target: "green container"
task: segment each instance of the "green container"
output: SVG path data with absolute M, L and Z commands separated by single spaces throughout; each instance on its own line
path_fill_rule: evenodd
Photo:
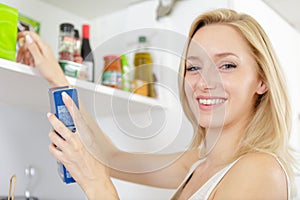
M 3 58 L 9 60 L 15 61 L 16 57 L 16 48 L 17 36 L 18 10 L 16 9 L 0 3 L 0 58 Z

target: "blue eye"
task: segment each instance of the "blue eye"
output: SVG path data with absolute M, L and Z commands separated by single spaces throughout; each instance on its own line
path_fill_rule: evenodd
M 237 67 L 235 64 L 225 64 L 221 66 L 221 69 L 228 70 L 233 69 Z
M 186 71 L 192 71 L 190 72 L 195 71 L 201 70 L 201 67 L 197 66 L 188 66 L 187 68 L 186 66 Z

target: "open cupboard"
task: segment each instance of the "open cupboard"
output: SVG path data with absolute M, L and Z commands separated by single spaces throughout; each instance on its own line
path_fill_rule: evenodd
M 292 137 L 294 145 L 300 144 L 298 135 L 299 129 L 299 122 L 296 114 L 300 112 L 299 104 L 295 103 L 300 101 L 298 92 L 300 84 L 296 76 L 298 70 L 294 67 L 300 65 L 296 52 L 300 52 L 300 36 L 295 32 L 278 16 L 260 0 L 250 3 L 246 1 L 216 0 L 192 0 L 178 1 L 171 15 L 156 22 L 155 10 L 157 5 L 157 1 L 146 1 L 130 5 L 119 11 L 92 19 L 87 19 L 75 13 L 71 13 L 63 8 L 49 4 L 45 1 L 35 0 L 22 1 L 18 0 L 4 0 L 3 3 L 17 8 L 23 13 L 41 22 L 41 36 L 49 44 L 53 51 L 57 53 L 58 33 L 58 25 L 63 22 L 70 22 L 79 27 L 84 23 L 91 23 L 91 46 L 97 50 L 104 50 L 96 56 L 96 76 L 100 75 L 103 64 L 103 55 L 111 53 L 119 54 L 135 45 L 138 34 L 145 30 L 153 44 L 171 51 L 165 51 L 157 50 L 155 56 L 159 66 L 168 66 L 155 69 L 161 85 L 166 87 L 158 87 L 158 98 L 154 99 L 136 95 L 97 84 L 69 78 L 68 79 L 79 91 L 80 98 L 91 113 L 120 149 L 131 151 L 140 151 L 144 150 L 150 152 L 156 151 L 167 152 L 183 149 L 188 145 L 192 135 L 192 129 L 181 111 L 177 88 L 177 73 L 181 49 L 184 44 L 184 38 L 192 21 L 199 13 L 213 8 L 224 7 L 230 7 L 253 15 L 259 18 L 274 43 L 275 48 L 284 66 L 294 66 L 285 69 L 293 100 L 293 109 L 296 113 L 293 117 L 294 128 Z M 29 165 L 35 166 L 37 173 L 30 186 L 33 195 L 43 199 L 54 199 L 58 200 L 73 199 L 84 199 L 84 195 L 76 184 L 67 186 L 62 183 L 58 176 L 56 169 L 56 162 L 48 152 L 48 132 L 51 128 L 46 118 L 46 114 L 49 110 L 48 93 L 48 85 L 35 69 L 28 66 L 6 60 L 0 59 L 0 118 L 1 136 L 0 145 L 3 149 L 0 153 L 1 162 L 0 169 L 0 178 L 6 185 L 0 187 L 0 195 L 6 195 L 9 177 L 13 172 L 18 175 L 16 193 L 22 196 L 28 182 L 23 170 Z M 113 179 L 122 200 L 123 199 L 168 199 L 173 191 L 154 188 L 125 182 Z M 159 138 L 140 131 L 142 130 L 157 130 L 158 127 L 163 127 Z M 132 121 L 140 125 L 133 128 L 128 125 L 128 112 Z M 279 21 L 277 28 L 268 26 L 270 19 Z M 167 35 L 172 32 L 176 34 L 168 39 L 160 40 L 160 34 Z M 289 36 L 284 43 L 280 39 L 284 29 Z M 282 49 L 292 49 L 292 51 L 288 54 Z M 132 135 L 125 135 L 124 132 L 132 131 Z M 266 19 L 265 11 L 270 15 Z M 175 138 L 171 133 L 178 133 Z M 149 139 L 140 141 L 141 137 Z M 166 144 L 171 148 L 165 148 Z

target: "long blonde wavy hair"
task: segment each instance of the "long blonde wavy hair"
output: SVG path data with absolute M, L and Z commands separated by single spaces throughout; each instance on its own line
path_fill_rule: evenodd
M 240 145 L 234 159 L 250 152 L 257 152 L 257 151 L 270 153 L 277 156 L 287 171 L 289 179 L 293 181 L 293 175 L 292 164 L 294 160 L 290 153 L 289 138 L 291 127 L 291 110 L 285 82 L 282 71 L 270 41 L 267 35 L 257 21 L 247 14 L 238 13 L 229 9 L 219 9 L 207 12 L 195 19 L 191 27 L 183 57 L 181 61 L 179 72 L 179 88 L 181 100 L 185 114 L 192 124 L 195 132 L 192 146 L 197 147 L 205 141 L 205 129 L 199 125 L 189 106 L 186 95 L 184 83 L 186 56 L 188 47 L 194 34 L 202 27 L 212 24 L 224 24 L 235 28 L 244 37 L 252 51 L 252 55 L 256 61 L 258 69 L 257 70 L 261 80 L 268 86 L 268 91 L 262 95 L 258 97 L 254 110 L 252 118 L 246 129 Z

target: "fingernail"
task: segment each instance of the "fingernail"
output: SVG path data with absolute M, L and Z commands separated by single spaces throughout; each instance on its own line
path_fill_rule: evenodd
M 51 115 L 51 113 L 49 111 L 47 114 L 48 119 Z
M 30 44 L 34 41 L 33 40 L 30 35 L 26 34 L 28 35 L 25 35 L 25 37 L 26 43 Z
M 25 39 L 26 38 L 22 37 L 18 40 L 18 44 L 20 48 L 21 47 L 25 44 Z
M 68 100 L 69 97 L 67 93 L 66 92 L 62 92 L 61 94 L 63 99 Z

